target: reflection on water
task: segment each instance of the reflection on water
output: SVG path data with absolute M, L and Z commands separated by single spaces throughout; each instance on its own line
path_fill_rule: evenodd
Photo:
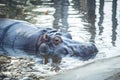
M 113 0 L 112 7 L 112 45 L 115 46 L 117 45 L 115 44 L 117 32 L 116 33 L 117 25 L 117 20 L 116 16 L 117 4 L 117 0 Z
M 54 2 L 55 13 L 53 15 L 55 19 L 54 19 L 54 21 L 53 21 L 53 26 L 54 28 L 58 29 L 58 28 L 61 28 L 61 30 L 62 32 L 66 32 L 68 27 L 68 21 L 67 21 L 67 18 L 68 18 L 68 6 L 69 6 L 69 1 L 68 0 L 60 0 L 58 1 L 58 0 L 54 0 L 53 2 Z M 62 28 L 61 27 L 62 27 Z
M 73 8 L 75 8 L 76 10 L 80 10 L 80 0 L 72 0 L 73 5 L 74 3 Z
M 87 12 L 86 17 L 87 15 L 86 19 L 89 24 L 90 25 L 86 25 L 87 28 L 89 33 L 90 33 L 91 36 L 89 41 L 91 42 L 95 42 L 96 29 L 95 24 L 95 17 L 96 19 L 95 8 L 96 10 L 95 0 L 88 0 L 87 5 Z
M 104 8 L 104 0 L 100 0 L 99 13 L 100 15 L 98 24 L 99 28 L 99 34 L 100 36 L 103 32 L 103 28 L 104 30 L 102 23 L 103 23 L 104 15 L 104 10 L 103 12 Z

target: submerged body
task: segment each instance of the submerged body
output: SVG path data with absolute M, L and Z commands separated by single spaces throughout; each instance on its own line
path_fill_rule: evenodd
M 98 51 L 96 47 L 93 43 L 81 43 L 77 41 L 72 40 L 72 39 L 69 33 L 64 34 L 54 29 L 46 28 L 38 28 L 32 24 L 25 21 L 16 20 L 8 19 L 0 19 L 0 44 L 1 46 L 5 46 L 15 48 L 26 50 L 36 51 L 36 54 L 38 54 L 44 58 L 45 60 L 45 65 L 48 61 L 48 58 L 52 58 L 53 63 L 60 63 L 63 56 L 68 55 L 72 56 L 76 56 L 80 58 L 82 60 L 87 60 L 91 58 L 95 57 L 95 56 Z

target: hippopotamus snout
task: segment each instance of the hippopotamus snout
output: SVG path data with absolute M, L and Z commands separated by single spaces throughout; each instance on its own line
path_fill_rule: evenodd
M 76 56 L 83 60 L 87 60 L 91 58 L 94 58 L 96 55 L 98 51 L 98 50 L 94 44 L 93 43 L 85 44 L 87 43 L 83 44 L 76 44 L 69 46 L 72 50 L 73 52 L 73 56 Z
M 92 43 L 88 43 L 90 44 L 71 44 L 67 46 L 62 46 L 60 47 L 55 49 L 54 54 L 61 56 L 68 55 L 77 57 L 82 60 L 87 60 L 91 58 L 94 58 L 96 55 L 98 51 L 98 50 L 94 44 Z

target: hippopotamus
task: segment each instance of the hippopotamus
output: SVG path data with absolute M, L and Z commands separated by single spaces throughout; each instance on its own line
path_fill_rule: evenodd
M 4 18 L 0 18 L 0 45 L 3 46 L 7 47 L 20 49 L 25 50 L 34 51 L 36 52 L 35 55 L 40 55 L 44 60 L 44 64 L 48 63 L 49 58 L 51 58 L 53 63 L 60 63 L 63 57 L 67 55 L 78 57 L 81 60 L 87 60 L 95 57 L 98 51 L 98 50 L 94 43 L 81 42 L 73 40 L 71 35 L 69 34 L 71 33 L 64 33 L 60 32 L 55 29 L 51 28 L 45 28 L 37 27 L 33 24 L 30 23 L 26 21 L 16 20 Z

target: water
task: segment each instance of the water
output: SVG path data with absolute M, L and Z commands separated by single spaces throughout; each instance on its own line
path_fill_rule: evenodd
M 73 39 L 82 42 L 94 42 L 98 48 L 99 52 L 95 59 L 92 59 L 88 61 L 80 61 L 76 58 L 67 56 L 65 58 L 64 57 L 60 66 L 62 69 L 63 70 L 75 68 L 75 67 L 89 63 L 98 59 L 102 59 L 116 56 L 120 55 L 120 32 L 120 9 L 120 1 L 118 0 L 117 3 L 118 4 L 114 3 L 116 5 L 113 5 L 112 0 L 105 0 L 105 2 L 100 2 L 103 4 L 100 4 L 99 0 L 97 0 L 95 4 L 97 6 L 92 6 L 92 15 L 91 13 L 87 14 L 89 7 L 86 7 L 86 4 L 80 4 L 79 0 L 65 0 L 62 2 L 63 0 L 55 0 L 55 1 L 48 4 L 49 3 L 45 3 L 42 5 L 38 5 L 32 8 L 30 12 L 26 12 L 27 16 L 24 19 L 35 24 L 36 26 L 41 27 L 46 27 L 55 28 L 59 30 L 64 33 L 66 31 L 71 33 L 73 37 Z M 100 0 L 102 1 L 104 0 Z M 76 1 L 78 2 L 75 2 Z M 36 59 L 37 61 L 37 58 Z

